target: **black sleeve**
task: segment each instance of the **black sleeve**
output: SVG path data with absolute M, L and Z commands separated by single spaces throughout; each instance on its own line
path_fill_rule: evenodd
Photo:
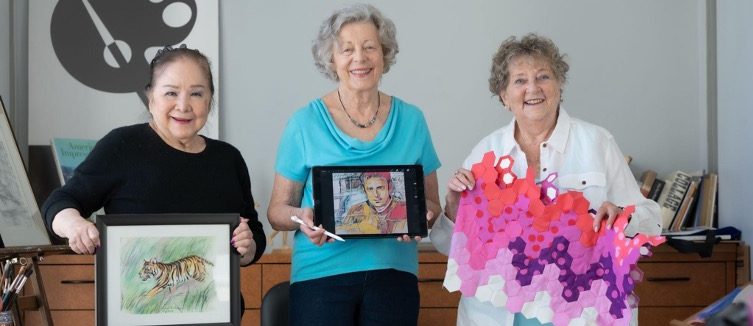
M 258 220 L 258 214 L 255 208 L 255 202 L 252 195 L 250 177 L 247 166 L 239 152 L 239 175 L 241 176 L 243 192 L 244 204 L 243 210 L 241 216 L 249 219 L 248 223 L 253 235 L 253 238 L 256 244 L 256 251 L 253 259 L 251 263 L 256 262 L 264 252 L 266 248 L 266 237 L 264 232 L 262 223 Z
M 51 234 L 58 239 L 60 239 L 52 230 L 52 221 L 61 210 L 68 208 L 75 208 L 86 218 L 103 206 L 107 197 L 117 186 L 121 179 L 122 169 L 117 165 L 120 160 L 119 147 L 120 140 L 114 132 L 110 133 L 98 142 L 87 157 L 75 170 L 73 176 L 66 185 L 53 191 L 43 204 L 42 211 L 46 226 Z

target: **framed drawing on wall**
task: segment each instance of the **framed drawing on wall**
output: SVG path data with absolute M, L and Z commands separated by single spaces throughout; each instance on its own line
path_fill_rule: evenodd
M 27 175 L 5 108 L 2 98 L 0 98 L 0 141 L 0 247 L 9 247 L 39 245 L 49 245 L 50 241 Z
M 230 243 L 232 232 L 239 222 L 239 216 L 235 214 L 112 214 L 98 216 L 96 220 L 101 242 L 96 257 L 96 319 L 98 325 L 240 325 L 239 256 Z

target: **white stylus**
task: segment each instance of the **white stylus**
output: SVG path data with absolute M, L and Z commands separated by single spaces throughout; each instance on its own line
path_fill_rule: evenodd
M 291 220 L 302 225 L 306 226 L 315 231 L 319 230 L 320 228 L 316 226 L 310 226 L 307 224 L 297 216 L 291 216 Z M 329 237 L 339 241 L 345 241 L 343 238 L 337 235 L 325 230 L 324 233 Z

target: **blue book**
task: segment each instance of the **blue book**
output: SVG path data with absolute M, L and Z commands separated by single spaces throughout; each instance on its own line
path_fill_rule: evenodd
M 708 306 L 698 313 L 697 312 L 697 317 L 701 319 L 701 320 L 705 320 L 719 312 L 731 304 L 737 295 L 741 292 L 742 288 L 738 287 L 720 299 Z
M 57 171 L 60 179 L 60 184 L 63 185 L 71 179 L 76 168 L 88 155 L 91 151 L 96 143 L 96 140 L 84 139 L 53 138 L 51 142 L 53 154 Z

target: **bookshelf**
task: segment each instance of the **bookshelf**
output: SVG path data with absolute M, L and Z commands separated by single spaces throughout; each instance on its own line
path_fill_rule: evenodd
M 639 183 L 642 194 L 647 198 L 654 200 L 660 205 L 663 229 L 668 231 L 677 232 L 690 227 L 718 227 L 718 203 L 718 174 L 712 172 L 708 173 L 701 171 L 693 173 L 688 173 L 678 170 L 662 179 L 658 178 L 655 171 L 649 169 L 642 173 Z

